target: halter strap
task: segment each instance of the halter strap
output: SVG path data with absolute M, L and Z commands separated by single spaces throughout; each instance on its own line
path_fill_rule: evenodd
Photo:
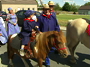
M 63 48 L 59 48 L 54 42 L 54 46 L 59 50 L 63 50 L 68 48 L 65 47 Z M 56 39 L 55 38 L 55 40 L 56 40 Z
M 57 49 L 59 50 L 63 50 L 68 48 L 65 47 L 63 48 Z

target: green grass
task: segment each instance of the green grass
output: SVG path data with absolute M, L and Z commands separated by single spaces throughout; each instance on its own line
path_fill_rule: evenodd
M 57 15 L 57 19 L 59 23 L 59 25 L 64 26 L 68 25 L 67 24 L 68 20 L 81 18 L 85 18 L 90 19 L 90 15 Z

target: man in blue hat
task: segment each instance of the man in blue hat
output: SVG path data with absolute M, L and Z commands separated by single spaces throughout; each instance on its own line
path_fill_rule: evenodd
M 30 40 L 30 36 L 32 32 L 33 30 L 34 32 L 34 28 L 37 27 L 36 24 L 35 20 L 32 19 L 32 17 L 33 17 L 35 12 L 31 10 L 28 10 L 24 13 L 26 18 L 24 19 L 24 23 L 22 27 L 21 33 L 20 33 L 22 37 L 22 45 L 20 51 L 20 55 L 23 56 L 24 56 L 24 49 L 25 45 L 27 45 Z

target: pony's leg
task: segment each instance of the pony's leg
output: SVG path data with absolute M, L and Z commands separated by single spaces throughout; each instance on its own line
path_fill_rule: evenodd
M 14 52 L 13 51 L 8 49 L 7 51 L 8 53 L 9 64 L 13 67 L 14 67 L 14 65 L 12 61 L 12 60 L 14 56 Z
M 21 58 L 25 66 L 25 67 L 29 67 L 29 66 L 25 59 L 23 58 Z
M 10 60 L 9 58 L 9 63 L 11 67 L 14 67 L 14 65 L 11 58 Z
M 73 63 L 77 64 L 75 63 L 77 63 L 74 56 L 74 52 L 79 42 L 80 41 L 71 41 L 73 42 L 69 43 L 68 47 L 71 54 L 71 58 L 70 62 Z
M 43 62 L 42 64 L 43 59 L 42 61 L 42 59 L 38 59 L 38 63 L 39 67 L 42 67 Z

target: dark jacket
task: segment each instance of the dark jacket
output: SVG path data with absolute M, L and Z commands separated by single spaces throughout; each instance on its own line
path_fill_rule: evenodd
M 36 22 L 34 20 L 28 21 L 30 20 L 25 20 L 23 25 L 22 28 L 21 33 L 19 33 L 23 36 L 30 36 L 31 32 L 32 34 L 32 29 L 34 29 L 36 25 Z
M 39 26 L 39 30 L 42 32 L 51 31 L 60 31 L 60 28 L 58 24 L 57 20 L 55 16 L 51 15 L 48 17 L 47 17 L 42 14 L 38 19 L 37 25 Z

